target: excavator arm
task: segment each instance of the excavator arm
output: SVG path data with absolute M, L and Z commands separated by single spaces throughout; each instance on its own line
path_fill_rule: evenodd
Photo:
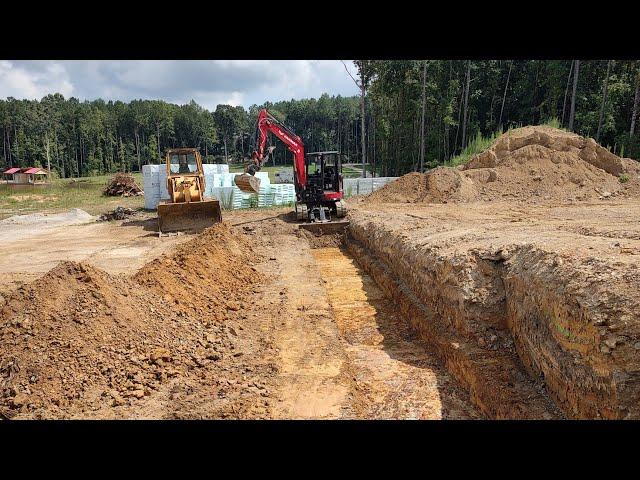
M 246 172 L 253 175 L 268 161 L 269 155 L 274 147 L 270 147 L 269 151 L 265 156 L 265 149 L 267 141 L 268 133 L 272 133 L 285 143 L 294 156 L 294 175 L 297 188 L 303 188 L 306 184 L 306 176 L 304 146 L 301 138 L 296 135 L 269 113 L 266 109 L 262 109 L 259 113 L 257 125 L 258 133 L 257 150 L 253 152 L 252 161 Z

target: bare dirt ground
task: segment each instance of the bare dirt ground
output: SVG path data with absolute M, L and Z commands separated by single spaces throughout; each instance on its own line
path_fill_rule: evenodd
M 127 221 L 50 228 L 21 241 L 40 254 L 54 238 L 62 248 L 35 256 L 28 266 L 2 263 L 8 310 L 3 310 L 2 384 L 6 402 L 0 413 L 7 418 L 478 418 L 480 414 L 435 358 L 415 338 L 376 286 L 342 249 L 334 247 L 311 249 L 324 241 L 311 242 L 298 229 L 287 209 L 229 212 L 224 220 L 251 259 L 241 262 L 255 268 L 256 281 L 248 279 L 246 292 L 238 285 L 235 298 L 207 310 L 223 293 L 194 292 L 201 300 L 192 303 L 182 296 L 178 307 L 169 307 L 178 295 L 170 284 L 158 298 L 153 292 L 129 289 L 129 282 L 137 281 L 148 287 L 164 285 L 176 271 L 192 270 L 190 261 L 200 262 L 207 270 L 221 264 L 211 252 L 189 252 L 197 236 L 150 237 L 143 221 L 136 226 Z M 237 260 L 239 246 L 220 245 L 215 252 L 229 248 L 230 262 Z M 48 298 L 67 283 L 70 287 L 49 307 Z M 35 299 L 41 307 L 20 307 L 24 299 Z M 82 263 L 65 263 L 48 273 L 49 266 L 65 259 Z M 37 352 L 45 352 L 46 365 L 40 362 Z M 26 274 L 35 282 L 24 284 Z M 60 375 L 48 368 L 62 368 Z
M 552 418 L 559 414 L 549 403 L 561 406 L 566 416 L 582 418 L 634 418 L 637 414 L 637 364 L 640 269 L 640 199 L 612 199 L 577 203 L 480 202 L 460 204 L 362 204 L 351 211 L 353 237 L 350 244 L 360 262 L 367 264 L 369 254 L 384 264 L 377 282 L 387 284 L 391 295 L 405 287 L 414 300 L 411 310 L 423 306 L 435 315 L 412 319 L 411 324 L 458 380 L 468 388 L 486 416 L 503 418 Z M 489 375 L 488 364 L 502 366 Z M 377 267 L 370 264 L 366 271 L 375 272 Z M 462 346 L 450 351 L 452 342 Z M 503 377 L 509 370 L 518 374 Z
M 426 174 L 409 174 L 366 197 L 351 199 L 347 234 L 316 237 L 298 227 L 289 208 L 225 212 L 224 221 L 201 234 L 158 238 L 152 217 L 97 224 L 81 216 L 59 221 L 14 220 L 0 224 L 0 418 L 365 418 L 455 419 L 478 418 L 552 419 L 557 418 L 640 419 L 640 223 L 640 170 L 634 160 L 620 159 L 590 140 L 554 129 L 530 127 L 509 132 L 462 168 L 438 168 Z
M 12 243 L 5 241 L 3 252 L 14 252 L 19 248 L 33 253 L 19 263 L 4 254 L 0 261 L 6 298 L 30 286 L 45 299 L 51 281 L 43 277 L 57 262 L 69 259 L 116 276 L 102 281 L 102 274 L 87 269 L 98 288 L 82 289 L 71 297 L 76 309 L 66 313 L 61 304 L 58 322 L 96 309 L 93 303 L 84 303 L 94 290 L 125 310 L 112 309 L 121 326 L 109 331 L 103 344 L 107 359 L 101 358 L 96 368 L 113 373 L 124 369 L 104 387 L 93 383 L 91 370 L 77 376 L 86 382 L 68 390 L 74 393 L 49 406 L 38 395 L 37 364 L 10 364 L 13 358 L 3 355 L 1 368 L 8 395 L 6 418 L 562 418 L 545 387 L 519 359 L 513 337 L 505 333 L 498 307 L 505 295 L 491 290 L 491 282 L 466 287 L 459 282 L 456 292 L 472 293 L 466 301 L 486 311 L 469 309 L 467 317 L 476 321 L 495 316 L 481 331 L 470 329 L 492 398 L 474 377 L 477 368 L 436 347 L 375 274 L 350 248 L 348 252 L 335 237 L 312 238 L 299 230 L 287 209 L 228 212 L 224 220 L 242 247 L 230 246 L 225 239 L 216 251 L 230 257 L 223 268 L 231 270 L 238 249 L 248 252 L 248 262 L 260 277 L 232 289 L 238 294 L 195 292 L 201 300 L 180 299 L 180 309 L 167 307 L 167 299 L 152 297 L 143 290 L 126 298 L 117 296 L 119 282 L 148 279 L 156 271 L 157 289 L 177 273 L 198 261 L 208 273 L 221 267 L 219 257 L 193 251 L 188 246 L 199 237 L 193 235 L 157 238 L 146 219 L 48 227 Z M 557 256 L 559 268 L 581 271 L 629 302 L 637 301 L 637 258 L 640 255 L 640 228 L 635 220 L 640 213 L 640 201 L 603 200 L 590 203 L 531 205 L 512 201 L 459 204 L 386 204 L 371 209 L 352 201 L 351 225 L 365 229 L 372 240 L 372 253 L 378 235 L 412 246 L 405 251 L 427 250 L 425 258 L 463 258 L 469 251 L 481 256 L 508 256 L 508 251 L 534 247 Z M 27 334 L 13 316 L 3 342 L 48 351 L 48 359 L 64 358 L 66 383 L 72 380 L 86 356 L 86 341 L 75 333 L 70 338 L 59 334 L 39 347 L 32 320 Z M 157 339 L 150 330 L 139 341 L 149 342 L 150 351 L 132 348 L 130 333 L 117 338 L 128 318 L 144 317 L 144 310 L 153 309 L 155 330 L 170 328 Z M 554 333 L 575 350 L 580 349 L 581 330 L 557 314 L 559 329 Z M 503 373 L 487 365 L 513 365 L 513 377 L 500 384 Z M 592 301 L 612 299 L 596 285 L 590 293 Z M 633 340 L 616 340 L 607 355 L 614 355 Z M 20 384 L 17 368 L 34 375 Z M 157 348 L 172 351 L 165 364 Z M 115 290 L 104 293 L 101 284 L 113 284 Z M 170 340 L 180 334 L 184 349 Z M 466 345 L 460 338 L 450 338 L 450 344 Z M 59 357 L 56 349 L 63 346 L 66 353 Z M 74 276 L 86 275 L 71 267 Z
M 592 139 L 549 127 L 523 127 L 500 135 L 489 148 L 458 167 L 439 167 L 428 172 L 409 174 L 352 203 L 349 250 L 396 303 L 421 337 L 467 390 L 486 416 L 501 418 L 552 418 L 559 415 L 576 418 L 640 418 L 640 364 L 637 353 L 640 348 L 639 239 L 640 164 L 635 160 L 617 157 Z
M 189 238 L 185 235 L 166 237 L 159 241 L 154 230 L 156 221 L 154 216 L 144 215 L 122 222 L 95 222 L 96 218 L 77 220 L 73 216 L 70 222 L 68 215 L 47 215 L 42 218 L 54 218 L 54 221 L 33 221 L 12 224 L 7 223 L 0 226 L 0 295 L 13 289 L 19 284 L 38 278 L 62 261 L 86 261 L 110 273 L 126 273 L 141 267 L 147 262 Z
M 432 353 L 420 345 L 416 336 L 398 313 L 393 304 L 344 249 L 332 247 L 312 250 L 325 285 L 335 322 L 346 353 L 346 359 L 356 392 L 354 406 L 358 418 L 381 419 L 453 419 L 480 418 L 479 412 L 470 404 L 467 394 L 461 390 Z

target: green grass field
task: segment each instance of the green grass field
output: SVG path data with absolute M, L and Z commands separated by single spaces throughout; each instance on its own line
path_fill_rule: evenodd
M 48 187 L 27 187 L 13 188 L 6 184 L 0 184 L 0 220 L 15 215 L 21 215 L 39 212 L 54 213 L 68 210 L 74 208 L 79 208 L 93 215 L 98 215 L 112 210 L 119 206 L 135 209 L 142 209 L 144 204 L 144 196 L 130 197 L 114 197 L 104 196 L 102 192 L 112 175 L 101 175 L 103 176 L 84 177 L 73 179 L 54 179 Z M 275 173 L 281 170 L 291 170 L 292 166 L 279 166 L 266 166 L 261 169 L 269 173 L 270 182 L 275 182 Z M 350 167 L 343 167 L 344 178 L 351 178 L 360 177 L 360 170 Z M 243 172 L 243 165 L 230 165 L 230 172 Z M 142 187 L 142 173 L 132 173 L 137 183 Z
M 16 189 L 4 184 L 0 184 L 0 219 L 15 215 L 19 215 L 40 212 L 48 212 L 53 213 L 68 210 L 74 208 L 79 208 L 93 215 L 97 215 L 114 209 L 119 206 L 135 209 L 143 209 L 144 201 L 144 196 L 130 197 L 111 197 L 102 195 L 102 192 L 112 175 L 88 177 L 73 179 L 54 179 L 49 187 L 23 187 Z M 142 187 L 142 175 L 138 173 L 132 173 L 137 183 Z

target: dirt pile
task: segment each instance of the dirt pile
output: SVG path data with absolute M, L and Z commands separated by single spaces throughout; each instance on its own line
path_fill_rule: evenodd
M 244 302 L 237 301 L 229 292 L 242 291 L 244 287 L 260 280 L 260 275 L 253 266 L 257 259 L 245 237 L 233 235 L 228 225 L 219 224 L 187 243 L 180 246 L 169 256 L 165 255 L 145 265 L 134 277 L 136 281 L 183 310 L 196 314 L 205 314 L 211 319 L 219 320 L 227 310 L 238 311 L 245 307 Z
M 117 208 L 110 212 L 105 213 L 100 216 L 98 220 L 100 221 L 104 221 L 123 220 L 129 218 L 137 213 L 132 209 L 124 207 L 118 206 Z
M 39 279 L 14 292 L 0 311 L 0 417 L 53 418 L 90 417 L 94 411 L 107 410 L 106 416 L 117 416 L 116 409 L 132 407 L 138 402 L 157 403 L 154 398 L 166 396 L 172 379 L 180 379 L 180 384 L 188 384 L 191 377 L 204 375 L 197 370 L 215 369 L 226 358 L 234 355 L 234 332 L 228 321 L 241 319 L 238 300 L 245 296 L 259 277 L 246 262 L 248 242 L 243 238 L 236 238 L 226 224 L 218 224 L 183 246 L 176 253 L 150 263 L 133 277 L 114 276 L 88 265 L 72 262 L 63 262 Z
M 640 164 L 634 160 L 618 157 L 596 143 L 593 139 L 545 126 L 517 128 L 499 137 L 490 148 L 471 158 L 467 164 L 456 168 L 440 167 L 425 174 L 415 173 L 408 174 L 372 193 L 366 199 L 366 203 L 441 203 L 504 199 L 523 200 L 535 202 L 552 200 L 563 201 L 602 199 L 618 196 L 640 196 Z
M 120 172 L 115 174 L 103 191 L 104 195 L 111 196 L 122 196 L 126 197 L 143 195 L 144 193 L 140 186 L 135 181 L 132 175 Z

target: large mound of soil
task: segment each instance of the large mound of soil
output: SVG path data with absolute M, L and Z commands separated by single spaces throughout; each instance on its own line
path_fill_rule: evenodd
M 236 300 L 233 292 L 241 292 L 250 285 L 261 279 L 253 265 L 256 259 L 244 236 L 234 236 L 226 224 L 219 224 L 187 243 L 179 246 L 170 256 L 163 256 L 148 263 L 133 278 L 152 292 L 161 296 L 170 304 L 174 304 L 187 313 L 202 315 L 211 320 L 218 320 L 224 317 L 226 310 L 239 311 L 244 305 Z
M 73 262 L 63 262 L 39 279 L 16 291 L 0 309 L 0 416 L 9 417 L 19 416 L 41 418 L 87 417 L 93 411 L 142 401 L 166 385 L 167 380 L 210 362 L 216 362 L 234 348 L 225 320 L 239 315 L 240 301 L 261 277 L 253 268 L 247 239 L 233 235 L 227 224 L 218 224 L 183 245 L 173 254 L 149 263 L 133 277 L 113 276 L 92 266 Z
M 366 203 L 438 203 L 504 199 L 535 201 L 557 200 L 562 201 L 585 200 L 618 196 L 640 196 L 640 165 L 636 161 L 616 156 L 590 138 L 585 138 L 575 134 L 544 126 L 517 128 L 499 137 L 490 148 L 475 156 L 465 165 L 457 168 L 439 167 L 425 174 L 410 173 L 372 193 L 366 199 Z

